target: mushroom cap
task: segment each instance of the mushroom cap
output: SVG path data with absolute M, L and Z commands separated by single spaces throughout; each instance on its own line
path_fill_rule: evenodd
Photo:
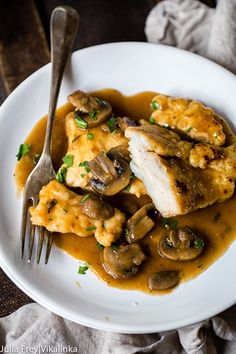
M 169 289 L 174 287 L 178 284 L 179 280 L 179 276 L 177 271 L 162 271 L 158 272 L 152 273 L 148 280 L 148 284 L 150 289 L 153 290 L 164 290 Z
M 138 210 L 127 222 L 125 235 L 126 239 L 129 243 L 133 243 L 145 237 L 150 230 L 155 226 L 155 223 L 149 215 L 149 212 L 154 211 L 155 207 L 153 203 L 148 203 Z
M 96 97 L 87 94 L 79 90 L 77 90 L 68 96 L 68 101 L 76 108 L 75 112 L 80 115 L 82 119 L 86 121 L 89 127 L 95 127 L 100 125 L 108 119 L 112 113 L 112 107 L 107 101 L 101 100 Z
M 103 195 L 111 196 L 116 194 L 126 187 L 130 183 L 130 179 L 132 174 L 129 164 L 122 156 L 124 153 L 124 148 L 122 145 L 119 150 L 118 147 L 116 150 L 112 149 L 106 154 L 102 151 L 99 155 L 89 162 L 89 166 L 94 176 L 90 181 L 91 187 L 97 192 Z
M 115 278 L 126 278 L 130 277 L 134 275 L 138 272 L 138 267 L 143 261 L 146 258 L 139 244 L 133 244 L 131 245 L 122 245 L 117 248 L 112 247 L 105 247 L 103 251 L 103 265 L 106 272 L 110 274 Z
M 204 246 L 204 240 L 202 235 L 198 231 L 194 230 L 187 226 L 174 230 L 169 230 L 167 235 L 161 238 L 158 248 L 159 252 L 161 256 L 169 259 L 175 261 L 185 261 L 194 259 L 198 257 L 202 253 Z
M 102 200 L 102 199 L 98 197 L 93 195 L 82 203 L 81 208 L 82 213 L 93 219 L 101 220 L 105 220 L 110 218 L 114 215 L 114 211 L 113 207 L 106 202 Z

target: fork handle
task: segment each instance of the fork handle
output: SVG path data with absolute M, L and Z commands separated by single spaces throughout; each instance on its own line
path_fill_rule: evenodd
M 48 117 L 44 145 L 42 155 L 46 155 L 51 156 L 51 145 L 52 131 L 58 97 L 60 87 L 65 67 L 72 48 L 73 43 L 78 29 L 79 17 L 77 11 L 69 6 L 59 6 L 53 10 L 51 18 L 50 26 L 51 46 L 51 61 L 52 65 L 51 80 L 49 107 Z

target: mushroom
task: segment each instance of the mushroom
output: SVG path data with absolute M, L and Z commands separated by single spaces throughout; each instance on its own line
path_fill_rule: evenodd
M 119 146 L 112 148 L 108 151 L 107 156 L 113 160 L 120 157 L 129 162 L 131 161 L 129 150 L 127 145 L 119 145 Z
M 90 161 L 88 165 L 91 170 L 93 174 L 93 178 L 90 180 L 90 184 L 93 189 L 102 195 L 111 196 L 116 194 L 123 189 L 129 184 L 131 176 L 131 170 L 128 162 L 117 153 L 117 151 L 114 153 L 109 151 L 108 153 L 102 152 L 98 155 L 94 159 Z
M 74 92 L 70 95 L 68 97 L 69 102 L 76 108 L 74 113 L 76 122 L 80 128 L 84 129 L 88 127 L 95 127 L 99 125 L 108 119 L 112 112 L 112 108 L 109 103 L 96 97 L 91 96 L 79 90 Z
M 150 203 L 145 205 L 140 209 L 128 220 L 125 231 L 125 237 L 128 242 L 131 243 L 137 242 L 139 240 L 145 237 L 150 230 L 155 226 L 155 223 L 152 218 L 153 218 L 155 212 L 155 208 L 154 204 Z
M 145 260 L 145 256 L 139 244 L 133 244 L 131 245 L 122 245 L 118 247 L 105 247 L 103 251 L 103 265 L 106 272 L 110 274 L 115 278 L 127 278 L 137 274 L 138 270 L 138 266 Z
M 135 121 L 128 117 L 117 117 L 116 119 L 118 127 L 123 131 L 124 131 L 130 126 L 137 126 L 137 123 Z
M 81 206 L 81 209 L 82 213 L 93 219 L 101 220 L 105 220 L 110 218 L 114 215 L 114 211 L 113 207 L 98 197 L 93 195 L 89 195 L 91 196 L 85 200 Z
M 152 273 L 148 280 L 148 284 L 150 289 L 153 290 L 166 290 L 174 287 L 178 284 L 179 280 L 179 276 L 177 271 L 162 271 L 158 272 Z
M 187 226 L 173 230 L 169 230 L 167 235 L 162 238 L 159 243 L 159 254 L 163 257 L 176 261 L 185 261 L 194 259 L 199 256 L 202 252 L 204 247 L 204 241 L 203 237 L 200 233 L 193 229 Z

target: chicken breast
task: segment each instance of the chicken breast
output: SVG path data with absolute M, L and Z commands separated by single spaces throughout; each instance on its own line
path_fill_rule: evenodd
M 131 154 L 131 167 L 134 173 L 143 181 L 148 193 L 152 199 L 156 207 L 164 217 L 168 217 L 186 213 L 212 204 L 217 201 L 222 201 L 232 196 L 234 189 L 234 183 L 236 176 L 236 157 L 235 151 L 232 147 L 228 152 L 223 149 L 219 150 L 217 147 L 211 150 L 210 145 L 204 144 L 196 144 L 194 147 L 190 142 L 182 140 L 178 134 L 164 128 L 153 125 L 151 126 L 131 127 L 126 130 L 125 134 L 129 141 L 129 147 Z M 211 158 L 206 165 L 202 164 L 205 157 L 204 153 L 207 148 L 212 154 Z M 196 156 L 196 146 L 199 145 L 198 154 L 199 160 Z
M 70 187 L 74 187 L 87 188 L 91 179 L 93 176 L 92 172 L 88 165 L 90 161 L 97 157 L 102 152 L 106 153 L 111 149 L 120 146 L 128 147 L 128 139 L 124 136 L 124 132 L 120 127 L 134 123 L 133 121 L 128 122 L 128 117 L 118 118 L 116 122 L 114 118 L 110 121 L 109 120 L 111 113 L 110 105 L 104 101 L 98 99 L 88 95 L 80 91 L 77 91 L 69 96 L 69 100 L 76 108 L 81 110 L 82 114 L 89 115 L 90 111 L 97 116 L 86 118 L 89 123 L 86 129 L 80 128 L 76 122 L 75 112 L 69 113 L 66 117 L 66 133 L 68 140 L 68 146 L 67 155 L 71 159 L 69 164 L 65 162 L 61 167 L 65 172 L 65 183 Z M 126 192 L 136 195 L 138 197 L 147 193 L 143 183 L 137 179 L 131 179 L 129 187 Z M 92 127 L 90 127 L 91 124 L 89 120 L 92 120 Z M 102 123 L 98 123 L 100 119 Z M 93 119 L 97 117 L 97 120 Z
M 78 195 L 70 190 L 64 185 L 54 180 L 42 188 L 39 195 L 39 204 L 35 207 L 30 207 L 31 220 L 33 225 L 43 226 L 48 230 L 52 232 L 69 233 L 73 233 L 82 237 L 95 236 L 98 242 L 104 246 L 109 246 L 119 238 L 125 221 L 125 215 L 117 209 L 114 208 L 112 216 L 106 219 L 96 219 L 96 213 L 92 218 L 83 212 L 83 206 L 88 198 L 89 194 L 85 196 Z
M 153 112 L 151 116 L 152 122 L 156 123 L 161 126 L 167 127 L 183 133 L 196 141 L 212 144 L 218 146 L 229 145 L 235 143 L 235 137 L 231 129 L 225 121 L 210 108 L 205 106 L 199 102 L 182 98 L 177 98 L 159 94 L 153 98 L 151 105 L 153 109 Z

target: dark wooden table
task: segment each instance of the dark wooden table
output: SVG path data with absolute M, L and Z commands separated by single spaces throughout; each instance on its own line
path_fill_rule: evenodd
M 49 21 L 52 10 L 57 6 L 62 5 L 70 5 L 77 9 L 80 15 L 80 26 L 78 35 L 75 42 L 74 49 L 75 50 L 97 44 L 120 41 L 145 41 L 144 28 L 145 20 L 148 13 L 158 0 L 66 0 L 62 1 L 56 0 L 27 0 L 15 1 L 0 0 L 0 103 L 2 103 L 6 96 L 21 82 L 33 72 L 45 64 L 49 62 Z M 33 301 L 13 284 L 0 268 L 0 318 L 8 315 L 23 305 Z M 214 6 L 215 0 L 201 0 L 210 6 Z

